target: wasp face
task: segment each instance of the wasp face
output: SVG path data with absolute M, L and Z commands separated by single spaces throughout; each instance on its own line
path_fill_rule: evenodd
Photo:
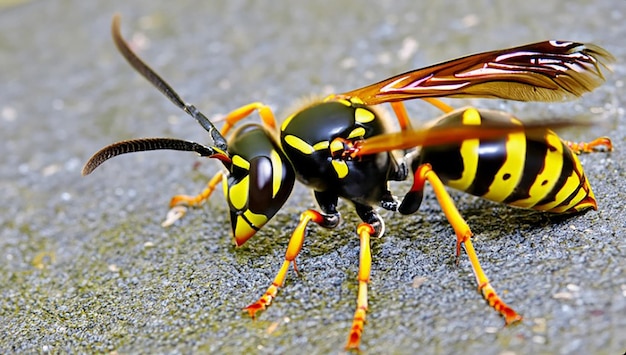
M 241 245 L 256 233 L 262 226 L 266 224 L 285 203 L 291 192 L 295 178 L 291 167 L 277 145 L 268 133 L 260 126 L 253 124 L 249 124 L 238 129 L 231 138 L 229 151 L 232 156 L 232 162 L 227 179 L 223 180 L 224 193 L 230 209 L 232 229 L 236 244 Z

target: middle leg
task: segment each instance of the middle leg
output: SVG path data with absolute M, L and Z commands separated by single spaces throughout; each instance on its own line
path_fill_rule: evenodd
M 440 205 L 446 217 L 453 228 L 457 237 L 456 250 L 456 254 L 458 258 L 462 246 L 464 246 L 473 270 L 479 290 L 488 304 L 503 316 L 507 325 L 521 320 L 523 318 L 505 303 L 497 294 L 483 270 L 471 241 L 472 233 L 466 222 L 460 214 L 449 194 L 447 192 L 444 185 L 429 164 L 423 164 L 418 167 L 415 172 L 414 183 L 409 193 L 415 195 L 421 196 L 426 181 L 428 181 L 432 187 Z
M 290 265 L 292 262 L 297 273 L 297 267 L 295 259 L 300 252 L 303 244 L 307 225 L 311 221 L 323 227 L 330 228 L 334 228 L 338 223 L 339 219 L 339 215 L 331 215 L 323 214 L 314 210 L 310 209 L 301 214 L 300 221 L 294 230 L 290 239 L 285 255 L 285 259 L 279 271 L 275 277 L 272 283 L 264 294 L 255 302 L 243 309 L 254 319 L 257 312 L 264 310 L 268 307 L 276 296 L 279 288 L 283 285 Z

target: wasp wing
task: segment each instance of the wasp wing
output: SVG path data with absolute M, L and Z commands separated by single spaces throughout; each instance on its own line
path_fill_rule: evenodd
M 476 112 L 482 115 L 500 116 L 503 120 L 483 122 L 479 125 L 465 124 L 459 121 L 457 125 L 449 125 L 441 126 L 435 125 L 374 136 L 361 141 L 357 141 L 349 155 L 354 158 L 360 156 L 395 150 L 403 150 L 421 147 L 459 143 L 471 139 L 491 139 L 504 137 L 510 134 L 523 132 L 527 135 L 539 137 L 545 135 L 548 130 L 578 126 L 588 126 L 592 123 L 572 119 L 550 120 L 522 123 L 514 117 L 499 111 L 481 110 Z M 476 110 L 472 108 L 461 108 L 447 114 L 443 117 L 463 114 L 467 110 Z
M 605 81 L 600 68 L 615 60 L 611 54 L 599 46 L 574 42 L 556 41 L 545 41 L 508 49 L 498 50 L 471 55 L 404 73 L 371 85 L 338 95 L 338 97 L 355 97 L 370 105 L 420 98 L 437 97 L 469 97 L 498 98 L 522 101 L 558 101 L 575 98 L 594 89 Z

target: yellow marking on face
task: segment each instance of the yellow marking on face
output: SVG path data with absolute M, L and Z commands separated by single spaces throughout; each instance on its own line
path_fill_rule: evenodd
M 244 209 L 247 204 L 249 196 L 248 197 L 249 185 L 249 176 L 246 176 L 238 183 L 230 187 L 228 197 L 230 202 L 235 209 L 240 210 Z
M 364 128 L 363 127 L 359 127 L 350 132 L 348 139 L 351 139 L 364 136 L 366 132 Z
M 367 123 L 373 121 L 375 117 L 374 113 L 364 108 L 358 107 L 355 111 L 355 118 L 356 122 L 363 123 Z
M 330 145 L 330 142 L 328 141 L 321 141 L 313 145 L 313 149 L 317 151 L 328 149 Z
M 332 160 L 331 163 L 336 172 L 338 177 L 342 179 L 343 178 L 347 175 L 349 170 L 347 165 L 345 161 L 339 160 Z
M 243 169 L 248 170 L 250 169 L 250 163 L 242 157 L 238 155 L 234 155 L 232 158 L 232 164 L 236 166 Z
M 270 159 L 272 163 L 272 197 L 275 197 L 279 191 L 282 184 L 282 178 L 283 164 L 277 151 L 276 150 L 272 150 L 270 155 Z
M 234 232 L 235 243 L 239 246 L 249 239 L 250 237 L 256 233 L 256 230 L 251 227 L 242 216 L 237 216 Z
M 284 131 L 296 114 L 295 113 L 290 115 L 283 121 L 283 123 L 281 125 L 281 131 Z
M 512 205 L 519 207 L 528 208 L 532 207 L 544 198 L 554 187 L 561 173 L 563 165 L 563 147 L 559 137 L 553 133 L 549 133 L 545 138 L 549 146 L 554 147 L 554 150 L 549 149 L 546 153 L 543 165 L 543 169 L 538 175 L 528 191 L 529 197 L 525 199 L 513 202 Z
M 262 227 L 267 223 L 268 219 L 265 215 L 260 214 L 256 214 L 250 211 L 251 210 L 246 210 L 243 214 L 252 225 L 252 226 L 257 228 L 258 230 Z
M 294 148 L 305 154 L 309 155 L 313 153 L 314 152 L 314 148 L 306 142 L 300 138 L 293 135 L 288 135 L 284 137 L 285 142 Z

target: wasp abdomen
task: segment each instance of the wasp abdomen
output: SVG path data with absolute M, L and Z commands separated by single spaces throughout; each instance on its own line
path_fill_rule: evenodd
M 487 199 L 519 207 L 554 212 L 579 211 L 588 208 L 597 208 L 596 201 L 577 157 L 565 143 L 552 131 L 547 130 L 540 132 L 519 132 L 506 135 L 496 139 L 469 139 L 457 144 L 428 146 L 423 148 L 418 159 L 414 163 L 414 171 L 418 164 L 428 163 L 447 186 Z M 501 124 L 522 125 L 519 121 L 506 114 L 495 111 L 471 109 L 453 111 L 435 124 L 439 126 L 467 126 L 469 130 L 496 123 Z

